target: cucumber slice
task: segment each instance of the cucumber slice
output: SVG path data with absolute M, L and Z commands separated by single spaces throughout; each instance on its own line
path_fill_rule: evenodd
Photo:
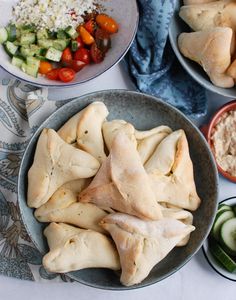
M 236 205 L 232 206 L 232 209 L 235 215 L 236 215 Z
M 218 244 L 218 243 L 212 240 L 209 240 L 209 249 L 212 254 L 223 267 L 227 270 L 232 273 L 236 271 L 236 263 L 235 261 L 231 259 L 231 257 L 227 255 L 227 254 Z
M 38 40 L 38 45 L 42 48 L 48 49 L 53 46 L 53 40 L 48 39 L 44 39 L 42 40 Z
M 35 67 L 39 68 L 40 62 L 41 61 L 36 58 L 32 57 L 27 57 L 26 61 L 28 66 L 37 66 Z
M 12 24 L 10 24 L 10 25 L 6 27 L 6 28 L 8 35 L 8 41 L 13 42 L 15 41 L 17 37 L 16 26 Z
M 24 62 L 24 60 L 18 57 L 13 56 L 12 61 L 11 60 L 12 65 L 17 66 L 15 67 L 21 68 L 21 67 Z
M 232 210 L 231 211 L 227 210 L 228 211 L 222 211 L 218 213 L 217 214 L 215 221 L 213 225 L 212 232 L 214 237 L 218 242 L 220 238 L 220 230 L 223 223 L 228 220 L 234 217 L 234 214 Z
M 0 30 L 0 44 L 2 44 L 6 42 L 8 38 L 8 34 L 7 30 L 3 27 L 1 27 Z
M 49 38 L 48 31 L 46 29 L 42 29 L 38 31 L 37 32 L 37 39 L 40 40 L 44 40 Z
M 218 211 L 217 212 L 223 211 L 227 211 L 227 210 L 231 211 L 232 209 L 232 207 L 228 205 L 224 204 L 220 204 L 218 208 Z
M 25 33 L 27 34 L 22 34 L 20 38 L 20 41 L 21 45 L 27 45 L 34 44 L 36 40 L 36 35 L 33 33 Z
M 22 33 L 23 34 L 30 33 L 34 33 L 36 31 L 36 27 L 33 25 L 24 25 L 20 27 L 20 29 Z
M 57 39 L 67 39 L 68 37 L 65 31 L 63 30 L 58 30 L 57 35 Z
M 78 50 L 78 42 L 75 40 L 76 41 L 72 40 L 71 43 L 71 50 L 74 52 Z
M 37 55 L 34 57 L 41 61 L 47 61 L 49 60 L 44 57 L 46 56 Z
M 58 49 L 56 50 L 62 51 L 67 47 L 68 43 L 68 41 L 64 39 L 56 39 L 58 40 L 54 40 L 53 43 L 53 48 Z
M 52 47 L 50 47 L 47 51 L 46 55 L 45 57 L 49 60 L 53 61 L 58 62 L 61 60 L 62 52 L 63 51 L 60 51 Z
M 234 217 L 224 222 L 221 228 L 220 233 L 220 237 L 222 245 L 227 253 L 230 255 L 236 255 L 236 218 Z
M 38 67 L 35 65 L 29 65 L 25 63 L 23 63 L 21 67 L 22 71 L 27 74 L 34 77 L 37 77 L 38 73 Z
M 6 51 L 10 57 L 14 56 L 16 53 L 18 49 L 18 46 L 15 45 L 11 42 L 7 41 L 4 45 Z
M 78 34 L 76 30 L 71 26 L 70 26 L 66 28 L 65 31 L 72 39 L 76 39 L 78 36 Z

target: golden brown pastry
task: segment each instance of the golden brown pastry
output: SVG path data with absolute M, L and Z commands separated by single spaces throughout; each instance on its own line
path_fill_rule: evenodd
M 199 206 L 201 201 L 197 193 L 195 183 L 194 181 L 193 166 L 189 153 L 187 138 L 183 130 L 181 129 L 170 134 L 160 143 L 155 152 L 160 154 L 157 158 L 160 162 L 158 163 L 150 158 L 151 163 L 153 160 L 153 165 L 150 163 L 145 165 L 147 169 L 154 193 L 158 202 L 165 202 L 181 208 L 192 210 L 196 210 Z M 168 145 L 168 148 L 164 151 L 163 145 Z
M 133 125 L 123 120 L 113 120 L 111 121 L 106 121 L 104 122 L 102 127 L 103 135 L 107 148 L 110 151 L 113 140 L 117 133 L 121 130 L 126 133 L 126 134 L 131 140 L 134 144 L 136 146 L 137 146 L 137 142 L 135 136 L 135 129 Z
M 92 182 L 88 188 L 80 194 L 79 198 L 81 202 L 91 202 L 106 210 L 112 209 L 134 215 L 143 218 L 156 220 L 162 217 L 160 205 L 156 201 L 155 196 L 151 188 L 150 181 L 143 166 L 138 153 L 133 143 L 126 134 L 126 133 L 121 130 L 114 138 L 109 156 L 100 169 Z
M 35 216 L 39 222 L 57 222 L 66 223 L 87 229 L 89 229 L 100 232 L 104 232 L 101 226 L 98 225 L 99 221 L 107 215 L 103 210 L 96 206 L 90 203 L 83 203 L 77 202 L 77 197 L 79 192 L 84 189 L 87 185 L 88 180 L 82 179 L 72 182 L 68 183 L 59 188 L 45 204 L 35 210 Z
M 100 102 L 94 102 L 85 108 L 77 127 L 77 143 L 79 148 L 87 152 L 92 155 L 100 162 L 104 161 L 106 157 L 104 150 L 104 145 L 102 133 L 102 126 L 109 112 L 108 111 L 104 103 Z
M 195 31 L 207 30 L 212 29 L 216 27 L 229 27 L 235 31 L 236 29 L 236 2 L 233 0 L 220 0 L 222 1 L 217 1 L 205 4 L 201 3 L 192 5 L 184 6 L 180 8 L 179 16 Z
M 154 266 L 159 262 L 182 240 L 191 232 L 196 228 L 191 225 L 187 225 L 177 220 L 164 218 L 157 221 L 145 221 L 130 215 L 118 213 L 116 214 L 110 214 L 101 221 L 101 225 L 110 233 L 115 243 L 119 253 L 122 272 L 120 280 L 123 285 L 130 286 L 139 283 L 146 278 Z
M 117 251 L 113 243 L 109 238 L 102 234 L 91 230 L 86 230 L 78 228 L 61 223 L 60 224 L 52 223 L 45 229 L 44 233 L 47 238 L 50 250 L 43 258 L 43 267 L 50 272 L 63 273 L 74 271 L 86 268 L 108 268 L 114 270 L 120 270 L 120 264 Z
M 162 213 L 164 218 L 169 218 L 178 220 L 182 222 L 187 225 L 192 225 L 193 223 L 193 216 L 190 212 L 173 206 L 170 207 L 169 208 L 167 203 L 167 207 L 162 207 Z M 176 246 L 184 246 L 188 243 L 190 236 L 190 234 L 188 234 L 184 239 L 179 242 Z
M 88 178 L 95 175 L 100 165 L 98 161 L 93 156 L 66 143 L 65 143 L 53 129 L 44 129 L 41 134 L 38 141 L 35 153 L 33 165 L 31 167 L 28 173 L 28 191 L 27 202 L 29 207 L 37 208 L 46 203 L 53 194 L 60 186 L 69 181 L 82 178 Z
M 229 88 L 234 86 L 234 82 L 233 78 L 226 74 L 226 71 L 229 66 L 231 62 L 231 52 L 234 47 L 234 34 L 231 28 L 225 27 L 217 27 L 212 29 L 203 31 L 187 33 L 181 33 L 178 39 L 178 45 L 181 53 L 186 57 L 200 64 L 208 75 L 213 84 L 217 86 L 225 88 Z
M 137 149 L 139 153 L 142 163 L 145 164 L 149 158 L 150 158 L 157 146 L 166 136 L 172 132 L 172 131 L 169 127 L 165 126 L 159 126 L 157 127 L 147 131 L 140 131 L 136 130 L 135 132 L 135 136 L 138 144 Z

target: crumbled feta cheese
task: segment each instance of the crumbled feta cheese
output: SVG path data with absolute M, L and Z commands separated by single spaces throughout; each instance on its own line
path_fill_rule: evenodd
M 59 29 L 64 29 L 69 26 L 76 28 L 79 24 L 83 22 L 83 17 L 86 13 L 90 13 L 96 9 L 96 0 L 20 0 L 13 9 L 13 16 L 12 21 L 17 25 L 29 25 L 34 24 L 38 30 L 39 29 L 45 28 L 55 32 Z

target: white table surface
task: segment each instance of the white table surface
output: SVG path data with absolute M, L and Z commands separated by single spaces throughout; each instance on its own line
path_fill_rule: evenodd
M 53 282 L 41 283 L 22 281 L 17 279 L 0 276 L 0 300 L 26 300 L 24 299 L 45 300 L 77 299 L 82 300 L 94 299 L 98 300 L 102 299 L 117 300 L 121 299 L 138 300 L 144 299 L 181 300 L 208 300 L 212 299 L 217 300 L 236 300 L 236 283 L 228 280 L 217 274 L 208 264 L 205 259 L 201 249 L 190 262 L 185 265 L 182 269 L 170 277 L 154 285 L 145 288 L 123 292 L 99 290 L 82 285 L 78 283 L 51 283 Z M 121 63 L 96 79 L 72 89 L 61 89 L 60 91 L 53 89 L 49 92 L 49 99 L 63 99 L 81 95 L 98 90 L 109 89 L 134 89 L 132 84 Z M 209 92 L 208 96 L 209 100 L 208 115 L 194 123 L 198 125 L 207 121 L 209 117 L 217 108 L 231 99 L 220 97 Z M 228 197 L 236 195 L 236 185 L 220 177 L 220 188 L 219 201 Z M 5 76 L 10 77 L 0 69 L 0 77 Z

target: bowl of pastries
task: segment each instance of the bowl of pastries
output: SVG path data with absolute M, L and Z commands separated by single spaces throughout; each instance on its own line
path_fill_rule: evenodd
M 54 273 L 65 273 L 72 279 L 93 287 L 116 290 L 132 289 L 149 285 L 166 278 L 181 268 L 198 251 L 208 234 L 214 218 L 217 205 L 218 183 L 217 171 L 213 157 L 206 141 L 198 129 L 178 110 L 156 98 L 140 93 L 122 90 L 108 90 L 94 93 L 80 97 L 66 104 L 49 117 L 36 131 L 29 143 L 21 163 L 18 185 L 18 198 L 22 219 L 28 233 L 36 247 L 43 256 L 42 263 L 46 271 Z
M 236 54 L 235 39 L 236 21 L 235 17 L 236 13 L 236 2 L 232 0 L 177 0 L 175 10 L 169 29 L 169 36 L 172 47 L 179 61 L 184 68 L 196 81 L 207 89 L 218 94 L 232 98 L 236 97 Z

